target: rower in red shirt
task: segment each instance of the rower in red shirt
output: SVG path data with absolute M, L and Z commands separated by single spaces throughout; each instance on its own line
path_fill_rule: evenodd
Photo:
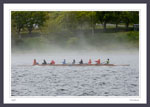
M 36 65 L 36 59 L 34 59 L 33 64 L 34 65 Z
M 55 61 L 53 59 L 50 64 L 54 65 L 55 63 Z
M 36 59 L 34 59 L 33 64 L 34 65 L 38 65 L 38 61 L 37 63 Z
M 99 58 L 96 62 L 95 60 L 96 64 L 100 64 L 100 60 Z
M 92 62 L 90 58 L 88 64 L 91 64 Z

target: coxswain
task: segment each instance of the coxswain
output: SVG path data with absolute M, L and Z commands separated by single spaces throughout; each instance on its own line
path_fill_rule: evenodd
M 109 59 L 107 59 L 106 64 L 109 64 Z
M 72 63 L 73 64 L 75 64 L 76 60 L 75 62 L 75 58 Z
M 100 60 L 99 58 L 96 62 L 95 60 L 96 64 L 100 64 Z
M 91 64 L 92 62 L 90 58 L 88 64 Z
M 79 64 L 83 64 L 83 60 L 81 58 L 81 62 L 80 60 Z
M 54 65 L 55 63 L 55 61 L 53 59 L 50 64 Z
M 62 64 L 66 64 L 66 60 L 64 58 L 64 62 L 63 60 Z
M 44 59 L 42 64 L 45 64 L 43 65 L 47 64 L 46 60 Z

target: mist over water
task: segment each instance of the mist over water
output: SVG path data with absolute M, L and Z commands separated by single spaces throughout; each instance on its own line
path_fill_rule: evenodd
M 12 60 L 11 73 L 12 71 L 11 80 L 11 92 L 12 96 L 138 96 L 139 94 L 139 56 L 138 51 L 132 50 L 120 51 L 110 51 L 106 52 L 91 50 L 68 51 L 56 50 L 58 51 L 38 53 L 34 52 L 30 53 L 28 52 L 24 53 L 12 53 Z M 56 64 L 61 64 L 64 59 L 66 59 L 67 63 L 71 63 L 74 58 L 78 63 L 82 58 L 84 63 L 87 63 L 89 59 L 92 59 L 92 63 L 99 58 L 100 58 L 102 63 L 106 61 L 109 57 L 111 64 L 130 64 L 130 66 L 117 66 L 113 67 L 107 66 L 31 66 L 34 58 L 40 63 L 42 63 L 44 58 L 49 64 L 51 60 L 55 60 Z

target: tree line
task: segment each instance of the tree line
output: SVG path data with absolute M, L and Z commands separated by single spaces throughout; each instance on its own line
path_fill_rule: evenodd
M 21 34 L 19 34 L 23 31 L 27 31 L 30 35 L 34 29 L 39 29 L 43 32 L 57 32 L 65 30 L 70 31 L 76 30 L 91 29 L 92 32 L 94 32 L 96 25 L 100 24 L 103 25 L 103 30 L 106 31 L 108 23 L 115 24 L 115 29 L 117 32 L 118 26 L 121 22 L 122 23 L 126 26 L 126 30 L 128 29 L 130 24 L 138 24 L 139 22 L 139 12 L 137 11 L 12 11 L 11 14 L 11 21 L 12 31 L 17 33 L 17 35 L 21 36 Z

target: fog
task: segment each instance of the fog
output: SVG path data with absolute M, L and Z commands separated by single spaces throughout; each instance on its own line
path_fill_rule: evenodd
M 72 33 L 59 32 L 58 34 L 40 35 L 41 36 L 33 35 L 28 35 L 22 36 L 22 39 L 17 41 L 12 39 L 12 45 L 11 47 L 12 53 L 28 53 L 30 54 L 35 53 L 33 54 L 40 53 L 56 53 L 56 54 L 60 52 L 61 53 L 76 53 L 83 52 L 87 53 L 91 52 L 96 53 L 94 52 L 110 53 L 120 53 L 124 52 L 129 53 L 134 51 L 138 51 L 139 47 L 138 42 L 139 44 L 139 41 L 130 39 L 128 35 L 125 33 L 107 33 L 99 32 L 94 34 L 94 35 L 90 32 L 76 32 L 72 34 Z

